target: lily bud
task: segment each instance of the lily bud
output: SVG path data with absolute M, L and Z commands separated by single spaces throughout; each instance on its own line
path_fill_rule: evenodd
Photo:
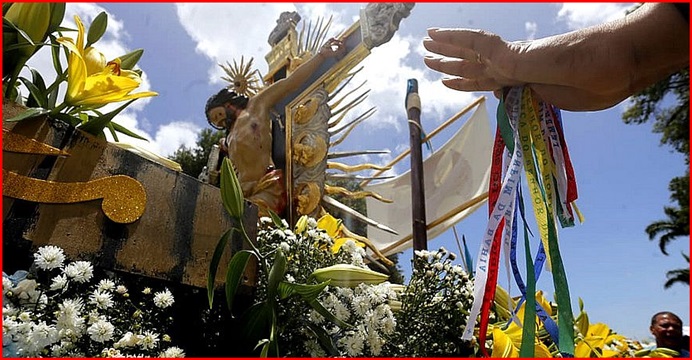
M 84 60 L 86 65 L 87 71 L 87 76 L 100 73 L 102 72 L 106 65 L 106 59 L 104 55 L 99 51 L 93 47 L 88 47 L 85 51 L 84 56 Z
M 231 162 L 228 158 L 224 158 L 222 163 L 221 182 L 221 195 L 224 206 L 230 216 L 236 219 L 242 219 L 244 212 L 244 198 L 241 186 Z
M 317 280 L 321 282 L 331 280 L 330 285 L 353 288 L 357 287 L 360 283 L 371 284 L 378 284 L 387 280 L 389 276 L 372 270 L 348 264 L 340 264 L 315 270 L 312 274 Z
M 51 21 L 51 3 L 29 3 L 13 3 L 7 11 L 4 17 L 27 34 L 30 39 L 35 43 L 39 43 L 44 41 Z
M 306 231 L 308 224 L 308 215 L 304 215 L 300 217 L 296 223 L 295 228 L 295 233 L 297 234 L 301 234 L 305 231 Z

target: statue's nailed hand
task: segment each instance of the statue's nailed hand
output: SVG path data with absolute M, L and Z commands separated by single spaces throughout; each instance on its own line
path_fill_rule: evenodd
M 320 55 L 328 58 L 333 57 L 339 58 L 345 55 L 346 50 L 344 45 L 342 41 L 334 38 L 330 38 L 320 49 L 318 55 Z

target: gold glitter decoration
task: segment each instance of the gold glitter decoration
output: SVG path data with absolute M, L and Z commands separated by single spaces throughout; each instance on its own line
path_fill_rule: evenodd
M 146 203 L 146 193 L 140 182 L 130 177 L 123 175 L 117 175 L 84 182 L 77 182 L 67 183 L 42 180 L 26 177 L 3 169 L 3 195 L 14 198 L 41 203 L 57 203 L 62 204 L 83 202 L 100 199 L 104 199 L 101 206 L 105 215 L 114 222 L 126 224 L 134 222 L 142 216 Z
M 43 155 L 64 156 L 69 156 L 69 153 L 66 152 L 46 144 L 41 143 L 33 139 L 9 131 L 3 128 L 3 137 L 2 141 L 3 145 L 3 151 L 19 153 L 26 153 Z

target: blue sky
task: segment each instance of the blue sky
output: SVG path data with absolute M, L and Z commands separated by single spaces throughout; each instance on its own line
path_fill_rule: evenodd
M 659 145 L 659 136 L 651 133 L 651 125 L 624 125 L 620 119 L 626 102 L 606 111 L 581 113 L 563 112 L 565 132 L 576 174 L 579 193 L 578 204 L 587 222 L 559 231 L 560 245 L 576 313 L 578 296 L 583 299 L 592 322 L 605 322 L 621 334 L 642 339 L 650 338 L 648 327 L 651 314 L 661 310 L 672 310 L 689 325 L 689 287 L 677 285 L 667 290 L 663 289 L 666 270 L 688 266 L 679 253 L 689 254 L 689 239 L 681 239 L 671 244 L 668 257 L 661 254 L 655 241 L 649 241 L 644 229 L 649 223 L 663 218 L 663 207 L 670 204 L 667 187 L 670 179 L 685 172 L 683 157 Z M 130 141 L 165 156 L 170 154 L 181 145 L 194 146 L 197 132 L 208 126 L 202 112 L 207 98 L 225 86 L 218 63 L 252 57 L 261 73 L 266 73 L 265 54 L 270 50 L 266 39 L 281 11 L 297 10 L 305 21 L 334 15 L 333 34 L 354 23 L 365 4 L 297 4 L 287 3 L 199 4 L 71 3 L 67 6 L 66 25 L 72 26 L 72 15 L 78 14 L 87 25 L 101 10 L 109 13 L 108 33 L 95 46 L 110 59 L 138 48 L 145 48 L 145 53 L 139 64 L 145 75 L 144 87 L 158 92 L 158 97 L 137 101 L 115 121 L 149 138 L 149 143 Z M 507 40 L 523 40 L 554 35 L 621 16 L 631 4 L 554 4 L 422 3 L 415 6 L 410 16 L 402 21 L 399 31 L 390 42 L 375 49 L 365 61 L 361 79 L 366 79 L 371 93 L 362 108 L 377 107 L 377 113 L 361 125 L 336 151 L 375 149 L 389 149 L 391 153 L 361 160 L 384 165 L 408 146 L 408 135 L 403 104 L 407 78 L 418 78 L 423 107 L 422 126 L 429 132 L 478 96 L 486 96 L 488 112 L 494 114 L 497 102 L 491 93 L 461 93 L 444 88 L 439 81 L 441 75 L 424 68 L 422 40 L 428 27 L 471 27 L 495 32 Z M 457 232 L 465 235 L 473 254 L 477 251 L 486 223 L 487 205 L 457 225 Z M 430 250 L 443 246 L 455 252 L 458 247 L 450 231 L 429 243 Z M 544 272 L 538 286 L 548 294 L 554 292 L 550 275 Z M 31 65 L 50 72 L 50 59 L 45 55 L 34 60 Z M 406 274 L 410 273 L 410 249 L 399 258 Z M 438 148 L 450 134 L 444 131 L 432 143 Z M 392 171 L 402 173 L 408 162 L 403 162 Z M 502 270 L 499 281 L 507 288 L 506 277 Z M 462 125 L 464 117 L 450 132 Z

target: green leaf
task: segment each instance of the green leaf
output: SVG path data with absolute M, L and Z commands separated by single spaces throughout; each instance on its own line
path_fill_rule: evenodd
M 262 302 L 252 305 L 243 315 L 241 321 L 243 330 L 241 343 L 249 344 L 256 343 L 262 339 L 267 339 L 271 328 L 272 320 L 274 313 L 272 307 L 266 302 Z
M 267 286 L 267 293 L 268 301 L 272 302 L 276 301 L 276 298 L 278 294 L 278 289 L 279 285 L 284 278 L 286 270 L 287 261 L 285 256 L 280 248 L 277 249 L 275 256 L 274 262 L 269 272 Z
M 280 229 L 285 230 L 285 228 L 281 218 L 274 212 L 270 209 L 268 209 L 270 217 L 272 220 L 275 226 L 275 227 Z
M 100 116 L 92 118 L 78 128 L 81 130 L 96 136 L 103 133 L 103 131 L 107 124 L 119 113 L 137 99 L 132 99 L 124 104 L 118 108 L 107 114 Z
M 121 61 L 121 68 L 127 70 L 132 70 L 137 63 L 143 55 L 144 49 L 141 48 L 119 57 Z
M 226 300 L 229 311 L 232 311 L 232 307 L 234 298 L 245 271 L 246 266 L 250 258 L 254 253 L 247 250 L 242 250 L 233 255 L 233 256 L 227 267 L 225 288 L 226 292 Z
M 309 285 L 307 284 L 301 284 L 291 283 L 284 281 L 279 284 L 278 293 L 280 299 L 285 299 L 295 294 L 299 295 L 307 302 L 315 300 L 324 289 L 330 282 L 329 280 L 318 284 Z
M 49 25 L 47 32 L 48 34 L 52 33 L 57 30 L 59 26 L 62 22 L 64 17 L 66 5 L 65 3 L 51 3 L 51 17 Z
M 108 21 L 108 17 L 106 12 L 100 12 L 94 19 L 89 27 L 87 38 L 87 42 L 85 46 L 85 49 L 98 41 L 103 35 L 107 27 Z
M 60 61 L 60 51 L 61 47 L 59 46 L 58 46 L 51 47 L 51 49 L 53 66 L 56 72 L 56 74 L 62 74 L 63 70 L 62 65 Z M 51 43 L 56 44 L 57 42 L 57 38 L 53 35 L 49 35 L 49 40 L 50 38 Z M 61 79 L 63 80 L 67 77 L 66 76 L 65 74 L 65 78 Z M 56 81 L 54 84 L 58 81 L 56 78 Z
M 353 328 L 353 326 L 339 319 L 328 311 L 318 300 L 314 300 L 309 302 L 310 306 L 321 315 L 343 329 Z
M 72 126 L 76 126 L 81 123 L 80 119 L 74 116 L 68 114 L 62 113 L 58 113 L 56 114 L 52 114 L 51 117 L 65 122 L 71 125 Z
M 224 233 L 217 243 L 216 247 L 212 256 L 209 266 L 207 282 L 207 291 L 210 310 L 213 304 L 214 291 L 214 287 L 216 275 L 218 268 L 219 263 L 223 253 L 227 246 L 229 240 L 232 236 L 234 229 L 230 229 Z
M 112 129 L 116 131 L 131 137 L 149 142 L 149 139 L 147 139 L 143 137 L 116 123 L 112 121 L 108 124 L 108 126 L 112 126 Z
M 119 139 L 113 125 L 113 122 L 110 122 L 107 126 L 106 128 L 108 129 L 115 142 L 119 142 Z
M 220 182 L 221 186 L 221 195 L 224 206 L 229 215 L 239 221 L 242 221 L 244 210 L 244 199 L 241 187 L 231 162 L 227 157 L 224 157 L 222 165 Z
M 23 77 L 18 78 L 24 85 L 28 90 L 31 96 L 27 101 L 27 106 L 37 108 L 47 108 L 47 99 L 44 92 L 46 90 L 41 90 L 36 84 Z
M 339 352 L 336 347 L 331 337 L 327 333 L 325 329 L 310 322 L 303 323 L 306 325 L 309 331 L 313 333 L 319 342 L 330 357 L 335 357 L 339 356 Z
M 25 119 L 32 118 L 43 115 L 48 114 L 50 111 L 46 109 L 40 108 L 29 108 L 27 109 L 21 113 L 11 118 L 7 119 L 3 119 L 3 121 L 12 122 L 20 121 Z

